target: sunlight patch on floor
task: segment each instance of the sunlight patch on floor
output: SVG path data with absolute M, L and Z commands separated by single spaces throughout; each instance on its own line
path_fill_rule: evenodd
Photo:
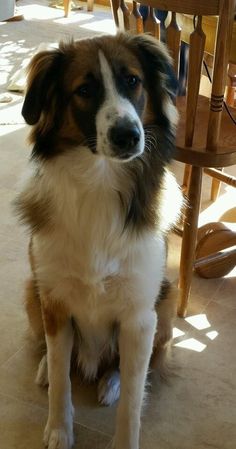
M 113 20 L 109 19 L 105 19 L 105 20 L 96 21 L 85 25 L 81 25 L 81 28 L 87 29 L 92 31 L 101 32 L 114 35 L 116 34 L 116 28 L 114 24 Z
M 175 344 L 175 345 L 173 346 L 182 348 L 187 349 L 198 352 L 202 352 L 207 346 L 196 339 L 194 338 L 190 338 L 188 339 L 187 339 Z
M 213 340 L 220 334 L 216 331 L 211 331 L 207 333 L 206 332 L 206 336 L 211 340 Z
M 9 134 L 25 127 L 27 125 L 23 124 L 16 124 L 14 125 L 7 125 L 9 126 L 4 125 L 0 125 L 0 136 L 3 136 Z
M 66 17 L 61 17 L 54 20 L 54 23 L 57 23 L 61 25 L 65 25 L 87 21 L 94 19 L 95 16 L 92 14 L 85 13 L 87 14 L 80 13 L 77 13 Z
M 173 331 L 173 339 L 177 338 L 181 336 L 185 335 L 185 332 L 184 332 L 178 328 L 174 327 L 172 333 Z
M 59 9 L 51 8 L 47 6 L 45 6 L 37 4 L 32 4 L 30 5 L 22 6 L 21 9 L 25 19 L 28 20 L 37 19 L 43 20 L 47 20 L 65 16 L 64 15 L 64 11 Z
M 208 320 L 206 314 L 200 314 L 196 315 L 185 318 L 185 322 L 186 321 L 194 327 L 199 330 L 205 329 L 211 327 L 211 325 Z
M 235 190 L 233 187 L 227 186 L 226 188 L 226 192 L 221 195 L 215 202 L 211 203 L 209 207 L 208 207 L 200 213 L 199 220 L 199 227 L 204 225 L 207 223 L 211 222 L 218 221 L 225 211 L 235 206 Z
M 223 277 L 225 278 L 231 278 L 236 277 L 236 265 L 233 270 L 231 270 L 228 274 Z

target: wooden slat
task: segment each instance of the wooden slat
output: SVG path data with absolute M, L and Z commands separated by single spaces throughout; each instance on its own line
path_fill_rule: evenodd
M 142 15 L 140 14 L 138 5 L 134 0 L 132 6 L 132 11 L 129 18 L 129 28 L 131 33 L 136 34 L 140 34 L 144 32 L 143 21 Z
M 154 8 L 150 7 L 149 9 L 148 7 L 148 16 L 146 20 L 145 21 L 144 28 L 145 32 L 149 32 L 150 33 L 159 40 L 160 40 L 160 20 L 157 19 Z
M 126 4 L 124 0 L 120 0 L 120 6 L 117 11 L 119 29 L 124 31 L 128 31 L 130 26 L 129 21 L 130 17 L 130 13 L 129 9 Z
M 181 0 L 181 2 L 178 0 L 142 0 L 141 4 L 146 5 L 165 11 L 173 11 L 173 12 L 189 14 L 194 15 L 218 15 L 219 10 L 219 6 L 220 0 Z
M 71 0 L 63 0 L 64 11 L 65 13 L 65 17 L 68 17 L 69 13 L 70 15 L 71 7 Z
M 94 0 L 87 0 L 87 11 L 93 11 L 94 4 Z
M 169 49 L 174 62 L 174 66 L 175 72 L 178 79 L 179 67 L 179 52 L 180 48 L 181 30 L 176 20 L 176 13 L 172 13 L 171 21 L 166 30 L 166 42 Z
M 120 1 L 118 0 L 111 0 L 110 5 L 111 3 L 111 8 L 113 16 L 114 21 L 116 25 L 116 27 L 120 28 L 119 27 L 119 17 L 118 12 L 120 4 Z
M 231 186 L 236 188 L 236 177 L 228 175 L 229 174 L 224 173 L 220 170 L 212 168 L 205 168 L 204 171 L 207 174 L 213 177 L 218 179 L 218 180 L 223 182 Z
M 202 167 L 221 167 L 219 166 L 225 167 L 230 166 L 236 164 L 236 154 L 235 149 L 230 148 L 228 149 L 224 147 L 218 146 L 217 153 L 214 153 L 214 159 L 211 152 L 206 152 L 205 147 L 201 148 L 194 149 L 189 147 L 182 147 L 177 145 L 175 155 L 175 160 L 188 164 L 192 165 L 193 163 L 197 166 Z
M 201 75 L 202 64 L 204 52 L 205 40 L 205 35 L 202 29 L 202 17 L 198 15 L 197 25 L 190 37 L 189 61 L 188 80 L 187 103 L 186 115 L 185 146 L 192 146 L 193 141 L 194 129 L 196 115 L 197 105 L 199 90 Z

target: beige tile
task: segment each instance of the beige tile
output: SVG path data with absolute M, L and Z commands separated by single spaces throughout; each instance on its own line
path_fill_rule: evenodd
M 11 299 L 8 295 L 2 299 L 2 293 L 1 291 L 0 300 L 1 305 L 0 322 L 1 333 L 0 356 L 0 366 L 4 363 L 24 345 L 27 325 L 24 311 L 22 306 L 22 308 L 11 302 Z
M 224 307 L 230 308 L 235 310 L 231 312 L 235 314 L 236 304 L 236 277 L 230 277 L 224 279 L 220 287 L 215 294 L 213 298 L 213 300 Z
M 83 385 L 79 379 L 74 376 L 73 381 L 73 398 L 75 409 L 75 421 L 81 423 L 79 424 L 87 425 L 92 428 L 99 430 L 112 436 L 114 432 L 115 426 L 116 410 L 117 406 L 116 404 L 110 407 L 100 406 L 97 400 L 97 384 L 93 385 Z
M 195 272 L 193 275 L 191 290 L 191 294 L 194 296 L 195 294 L 204 297 L 208 300 L 212 300 L 214 296 L 222 284 L 223 280 L 222 278 L 214 279 L 206 279 L 200 278 Z
M 227 364 L 227 358 L 216 357 L 217 350 L 209 343 L 205 350 L 200 353 L 180 348 L 175 348 L 176 370 L 177 375 L 172 377 L 169 385 L 164 385 L 154 381 L 151 387 L 144 413 L 143 426 L 143 441 L 142 448 L 147 449 L 155 446 L 161 449 L 192 448 L 206 449 L 208 447 L 231 449 L 235 448 L 236 434 L 235 424 L 236 416 L 235 403 L 236 397 L 233 374 L 235 367 Z
M 0 164 L 0 187 L 12 190 L 16 189 L 24 171 L 25 171 L 30 153 L 30 148 L 26 141 L 26 137 L 29 131 L 29 130 L 26 126 L 22 128 L 16 130 L 11 126 L 5 126 L 1 139 Z M 5 130 L 7 134 L 3 134 Z
M 25 449 L 27 448 L 42 449 L 42 432 L 47 418 L 45 410 L 43 410 L 39 407 L 7 396 L 0 395 L 0 399 L 1 403 L 0 412 L 1 429 L 0 436 L 0 447 L 4 449 Z
M 1 366 L 0 373 L 0 392 L 3 393 L 7 391 L 9 395 L 18 399 L 19 400 L 25 400 L 31 403 L 34 403 L 46 409 L 48 404 L 47 389 L 39 387 L 34 381 L 37 371 L 38 364 L 40 360 L 40 355 L 35 351 L 28 341 L 24 346 L 5 363 Z
M 151 377 L 152 380 L 144 413 L 143 426 L 142 449 L 147 449 L 156 445 L 161 449 L 191 448 L 202 449 L 209 447 L 231 449 L 235 448 L 236 434 L 235 424 L 236 418 L 236 411 L 235 406 L 236 400 L 235 377 L 236 368 L 235 347 L 236 336 L 235 319 L 230 311 L 212 301 L 204 310 L 202 326 L 205 321 L 205 328 L 199 329 L 182 319 L 177 319 L 175 324 L 186 333 L 183 337 L 174 340 L 174 344 L 191 338 L 205 346 L 202 352 L 173 346 L 175 369 L 175 376 L 171 377 L 169 385 L 161 384 L 154 372 Z M 207 335 L 210 331 L 215 333 L 210 336 L 216 336 L 212 341 Z
M 37 404 L 46 409 L 48 405 L 47 389 L 39 387 L 34 381 L 37 371 L 38 364 L 40 359 L 40 355 L 32 349 L 31 344 L 25 344 L 25 346 L 9 359 L 0 369 L 0 392 L 3 393 L 7 391 L 9 395 L 20 400 L 26 400 L 31 403 Z M 95 384 L 91 385 L 82 382 L 78 375 L 72 374 L 72 391 L 73 403 L 75 407 L 75 422 L 79 423 L 110 435 L 112 435 L 114 430 L 116 406 L 110 407 L 103 407 L 98 404 L 97 397 L 97 387 Z
M 0 447 L 4 449 L 43 449 L 42 437 L 44 428 L 47 418 L 47 411 L 35 405 L 6 396 L 2 395 L 0 397 L 1 404 L 0 413 L 1 428 L 0 437 Z M 94 431 L 86 427 L 75 424 L 74 428 L 75 434 L 75 449 L 105 449 L 109 443 L 110 437 L 99 432 Z

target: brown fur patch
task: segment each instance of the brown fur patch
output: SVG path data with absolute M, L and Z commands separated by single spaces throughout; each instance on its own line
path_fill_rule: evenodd
M 63 328 L 69 317 L 68 311 L 65 305 L 61 302 L 52 299 L 48 296 L 44 296 L 42 300 L 42 312 L 45 330 L 46 334 L 51 336 L 55 336 L 61 328 Z
M 14 207 L 17 214 L 22 222 L 30 227 L 32 233 L 42 230 L 46 225 L 48 229 L 48 226 L 51 222 L 53 214 L 52 211 L 52 206 L 50 198 L 38 198 L 34 191 L 32 185 L 32 189 L 30 188 L 25 189 L 21 194 L 19 194 L 14 203 Z
M 43 324 L 41 307 L 40 298 L 35 281 L 33 278 L 26 281 L 25 294 L 25 306 L 28 317 L 29 323 L 30 323 L 30 327 L 33 333 L 37 340 L 44 340 L 45 336 Z

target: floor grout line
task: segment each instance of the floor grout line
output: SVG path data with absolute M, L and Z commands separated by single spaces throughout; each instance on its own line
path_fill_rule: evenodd
M 16 356 L 26 345 L 26 343 L 24 343 L 21 347 L 8 358 L 3 362 L 0 365 L 0 371 L 3 367 L 4 369 L 15 355 Z

